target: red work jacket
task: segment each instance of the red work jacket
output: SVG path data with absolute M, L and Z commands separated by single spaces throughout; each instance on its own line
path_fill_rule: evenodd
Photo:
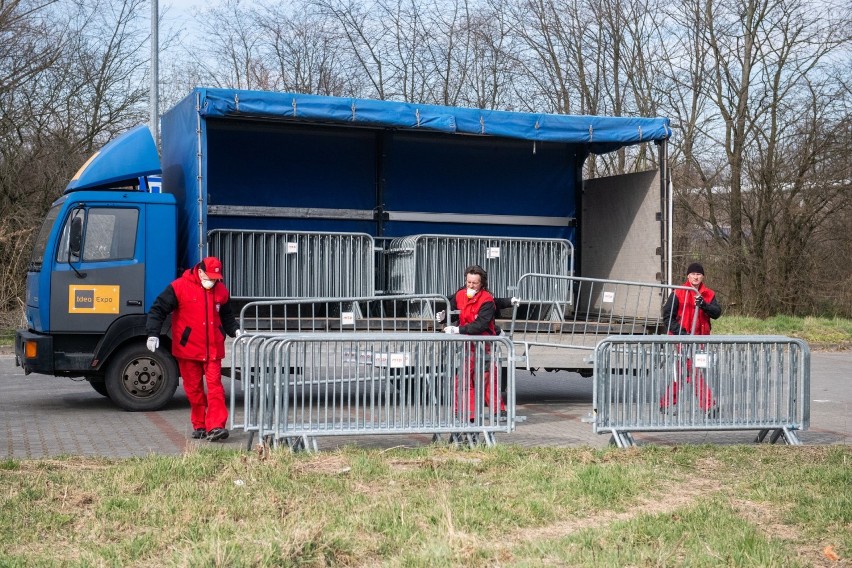
M 200 361 L 219 360 L 225 357 L 225 333 L 219 313 L 221 307 L 229 302 L 229 293 L 222 281 L 217 281 L 212 289 L 208 290 L 203 288 L 196 269 L 189 269 L 171 284 L 177 300 L 177 306 L 172 313 L 172 352 L 175 357 Z
M 699 312 L 698 313 L 694 335 L 709 335 L 711 332 L 711 318 L 702 310 L 695 307 L 695 292 L 691 290 L 676 289 L 674 293 L 678 300 L 681 319 L 681 324 L 684 329 L 690 330 L 695 312 Z M 701 295 L 708 304 L 712 302 L 715 296 L 715 292 L 707 287 L 702 283 L 698 290 Z M 691 286 L 688 280 L 683 286 Z
M 490 302 L 494 306 L 494 298 L 487 290 L 481 290 L 472 298 L 468 298 L 466 294 L 466 289 L 463 288 L 456 293 L 455 301 L 456 305 L 460 312 L 459 317 L 459 328 L 463 327 L 472 323 L 476 320 L 483 305 Z M 493 315 L 487 323 L 486 330 L 478 334 L 483 335 L 496 335 L 494 318 Z M 462 329 L 461 333 L 466 333 Z

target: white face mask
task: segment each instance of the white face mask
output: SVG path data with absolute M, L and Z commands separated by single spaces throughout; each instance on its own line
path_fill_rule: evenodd
M 201 284 L 204 288 L 208 290 L 213 288 L 215 284 L 216 283 L 212 280 L 208 279 L 201 279 Z

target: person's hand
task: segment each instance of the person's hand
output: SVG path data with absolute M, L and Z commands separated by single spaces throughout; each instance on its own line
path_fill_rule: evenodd
M 521 301 L 520 298 L 516 297 L 513 296 L 511 299 L 511 305 L 516 307 L 520 305 Z
M 444 333 L 451 334 L 459 334 L 459 327 L 455 326 L 446 326 L 444 329 Z
M 235 333 L 235 338 L 237 338 L 237 339 L 241 336 L 245 334 L 245 331 L 239 328 L 238 328 Z
M 436 322 L 440 323 L 444 321 L 446 317 L 446 311 L 444 310 L 440 310 L 442 311 L 437 312 L 435 316 L 435 318 Z
M 706 306 L 706 302 L 704 299 L 702 295 L 698 294 L 695 297 L 695 304 L 697 308 L 704 309 Z
M 156 350 L 159 346 L 159 338 L 157 337 L 149 337 L 146 344 L 147 349 L 151 351 L 152 352 L 156 352 Z

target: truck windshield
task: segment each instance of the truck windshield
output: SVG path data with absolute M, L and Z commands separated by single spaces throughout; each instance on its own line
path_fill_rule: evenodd
M 29 271 L 40 271 L 44 260 L 44 255 L 50 233 L 59 214 L 62 204 L 57 204 L 50 209 L 47 214 L 35 241 L 32 253 L 30 264 L 28 268 Z

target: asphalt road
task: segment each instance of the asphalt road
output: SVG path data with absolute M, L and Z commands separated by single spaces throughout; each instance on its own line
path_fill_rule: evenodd
M 0 431 L 3 435 L 0 456 L 7 458 L 43 458 L 63 455 L 120 457 L 143 456 L 151 454 L 178 455 L 210 442 L 190 440 L 189 406 L 181 387 L 171 403 L 162 411 L 133 413 L 120 410 L 106 398 L 96 393 L 86 381 L 24 374 L 8 351 L 0 356 Z M 592 408 L 592 381 L 575 374 L 561 373 L 519 373 L 517 379 L 517 415 L 522 418 L 514 433 L 498 435 L 498 442 L 530 446 L 578 446 L 605 447 L 609 442 L 608 436 L 594 434 L 587 418 Z M 813 352 L 811 360 L 811 427 L 798 435 L 804 444 L 852 444 L 852 352 Z M 636 442 L 668 445 L 700 443 L 726 444 L 754 442 L 756 431 L 706 432 L 635 434 Z M 319 438 L 319 448 L 323 451 L 350 444 L 371 447 L 414 446 L 431 444 L 431 437 L 425 435 L 407 436 L 387 436 Z M 248 438 L 244 432 L 237 429 L 223 445 L 237 449 L 246 447 Z

